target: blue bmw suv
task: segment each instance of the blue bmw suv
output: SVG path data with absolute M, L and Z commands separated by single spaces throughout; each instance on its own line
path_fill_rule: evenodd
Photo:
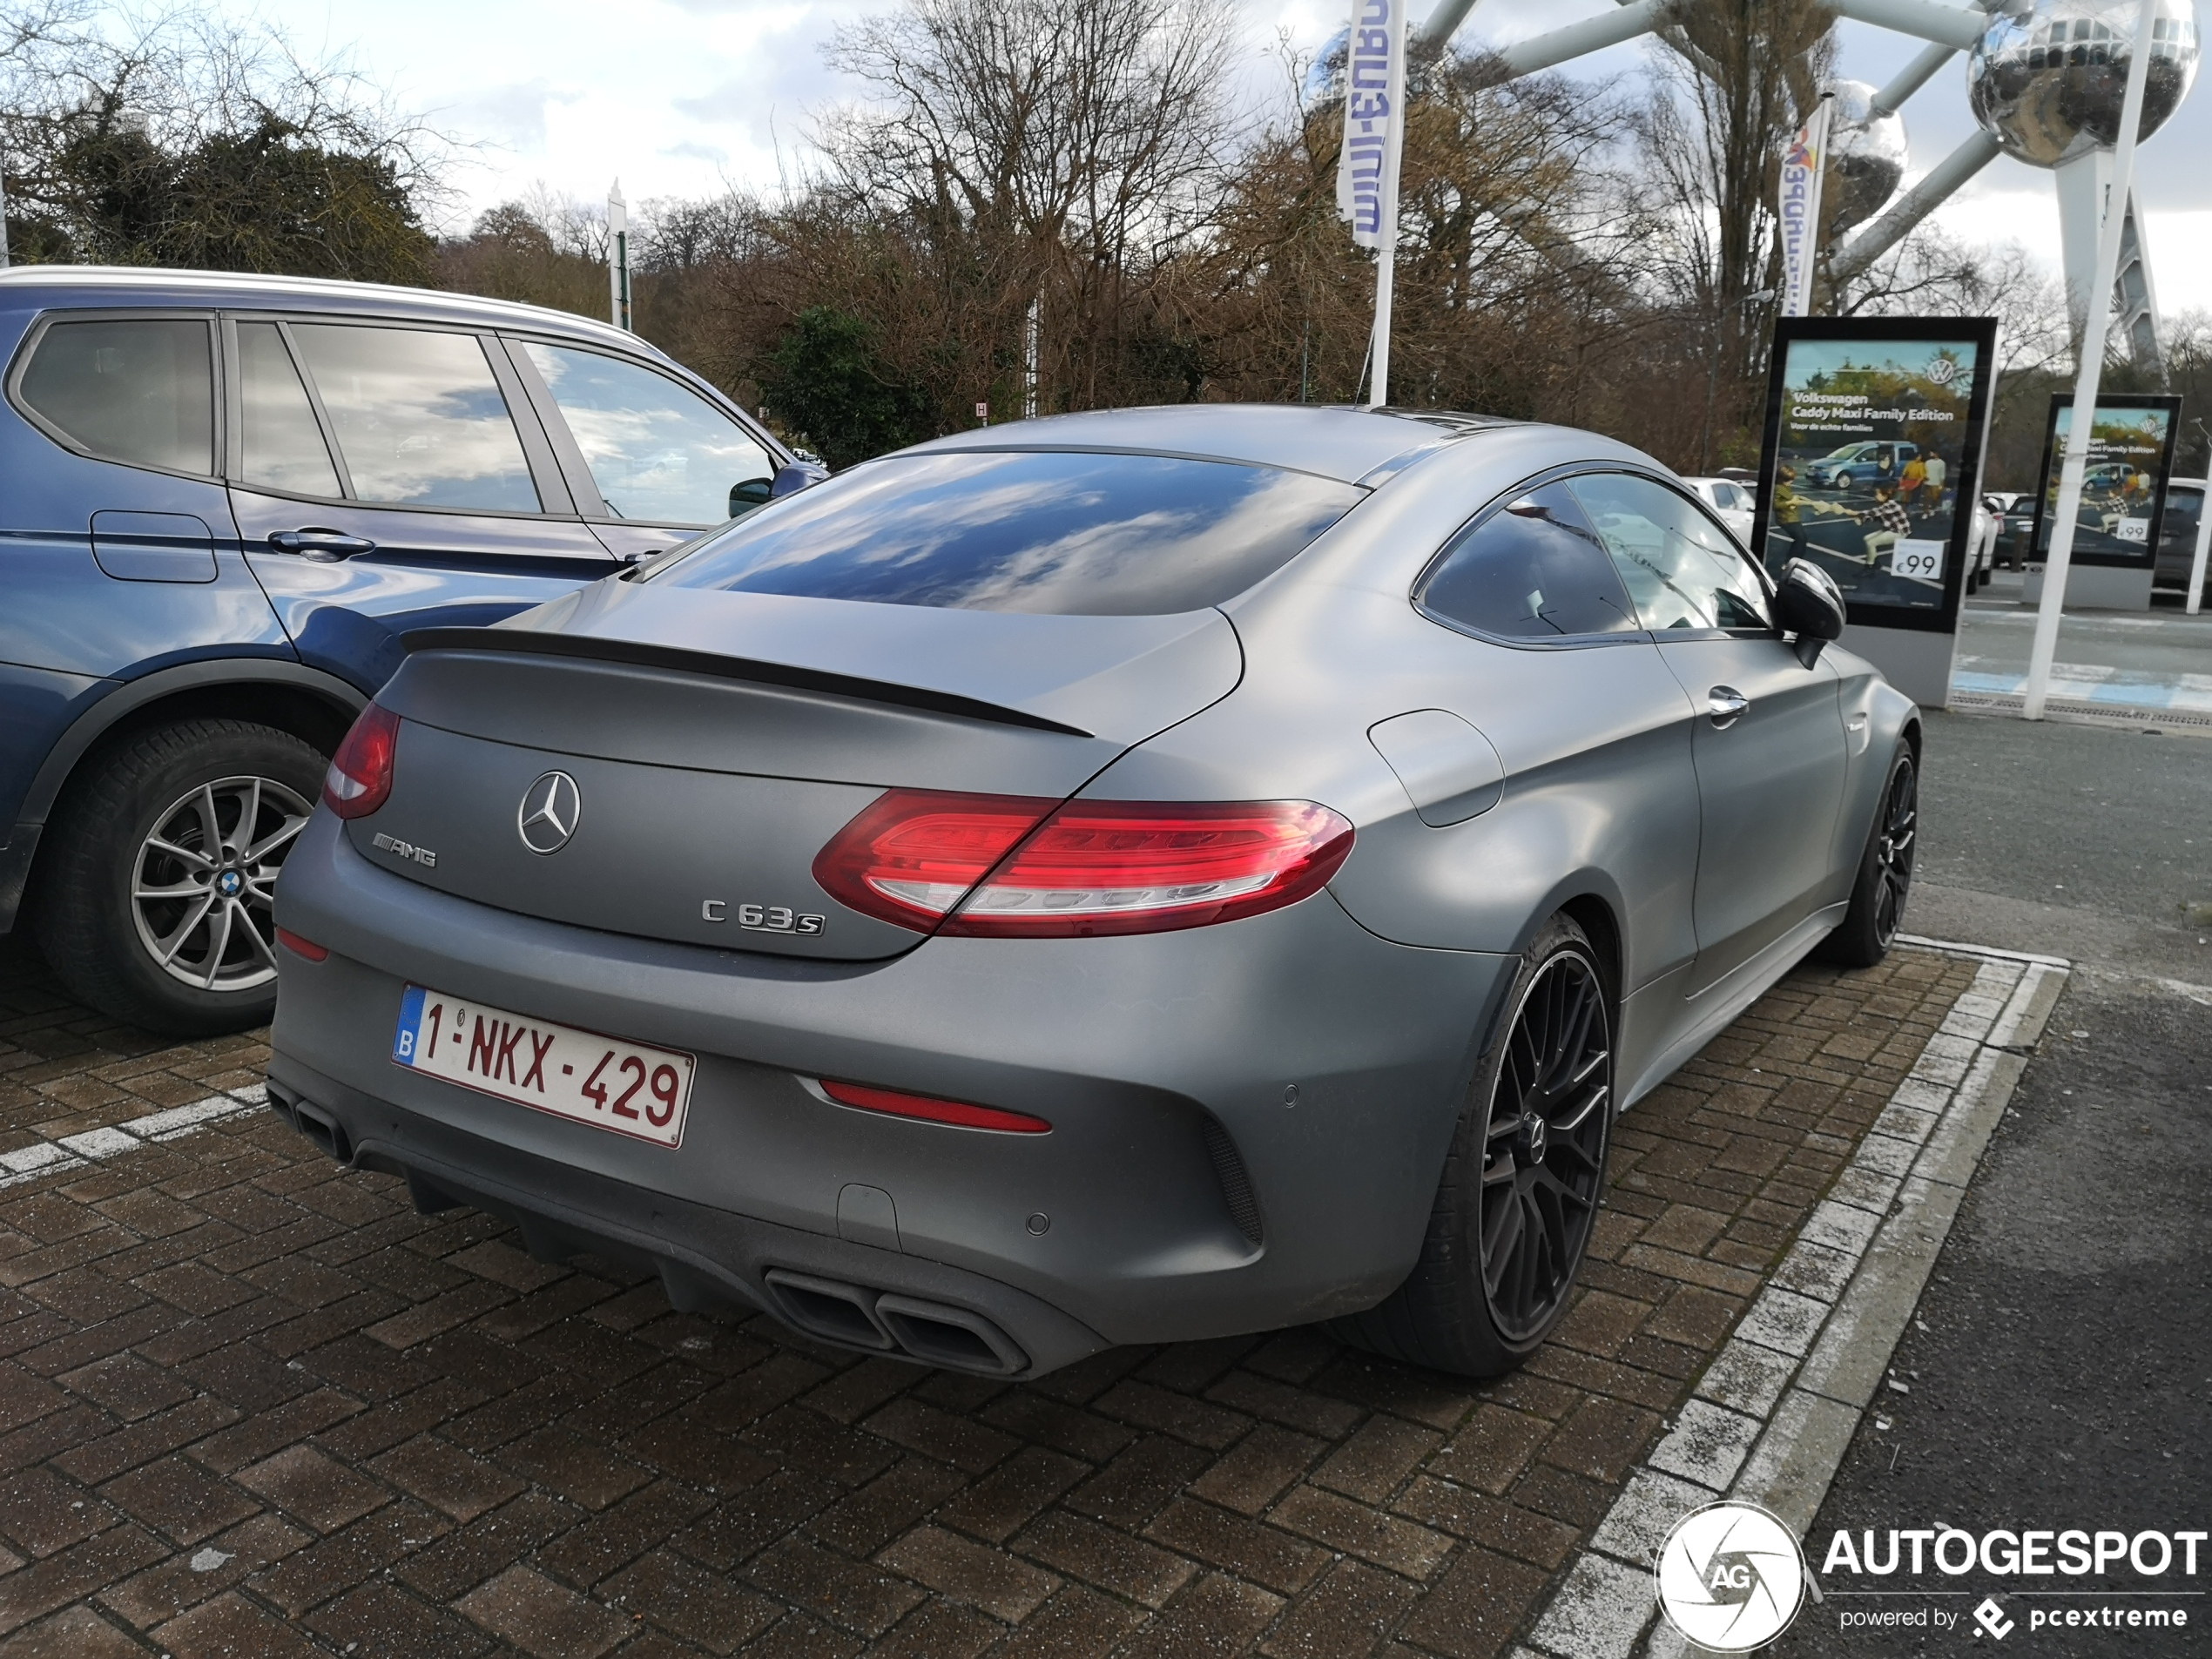
M 603 577 L 821 475 L 708 386 L 629 334 L 565 314 L 449 294 L 354 284 L 167 271 L 54 266 L 0 272 L 0 354 L 7 358 L 0 450 L 0 933 L 26 923 L 64 982 L 91 1004 L 128 1022 L 183 1035 L 236 1028 L 266 1020 L 276 994 L 273 883 L 317 798 L 327 754 L 401 658 L 400 636 L 416 627 L 489 623 Z

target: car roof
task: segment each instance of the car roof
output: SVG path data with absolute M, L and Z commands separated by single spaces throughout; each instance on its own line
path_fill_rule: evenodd
M 636 334 L 576 314 L 479 296 L 392 285 L 320 279 L 149 267 L 48 265 L 13 266 L 0 272 L 0 306 L 196 306 L 280 310 L 306 308 L 434 320 L 489 327 L 559 333 L 659 357 L 665 355 Z
M 1428 410 L 1371 409 L 1332 406 L 1222 402 L 1103 410 L 1044 417 L 977 428 L 931 441 L 901 454 L 963 450 L 1058 450 L 1159 455 L 1279 467 L 1351 482 L 1375 483 L 1430 452 L 1486 430 L 1517 424 L 1482 415 Z

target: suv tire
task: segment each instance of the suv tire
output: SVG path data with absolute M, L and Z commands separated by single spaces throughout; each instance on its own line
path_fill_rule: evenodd
M 275 942 L 270 897 L 276 873 L 317 800 L 326 759 L 311 744 L 277 728 L 231 719 L 190 720 L 135 733 L 94 754 L 71 786 L 43 835 L 33 927 L 43 954 L 67 988 L 88 1004 L 114 1017 L 162 1034 L 199 1036 L 266 1024 L 275 1007 Z
M 1447 1159 L 1420 1257 L 1406 1282 L 1378 1307 L 1331 1325 L 1339 1337 L 1391 1359 L 1471 1377 L 1495 1376 L 1519 1366 L 1534 1352 L 1568 1308 L 1602 1200 L 1615 1096 L 1614 1060 L 1616 995 L 1583 929 L 1564 914 L 1551 917 L 1525 953 L 1489 1052 L 1479 1062 Z

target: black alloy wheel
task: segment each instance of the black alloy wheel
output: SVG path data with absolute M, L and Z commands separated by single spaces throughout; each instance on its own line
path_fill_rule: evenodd
M 1918 802 L 1916 759 L 1909 743 L 1900 739 L 1894 752 L 1865 847 L 1845 916 L 1815 951 L 1818 958 L 1849 968 L 1870 968 L 1883 961 L 1902 930 L 1917 855 Z
M 1592 961 L 1571 948 L 1550 957 L 1527 989 L 1512 1026 L 1491 1096 L 1480 1188 L 1478 1230 L 1482 1286 L 1498 1334 L 1511 1345 L 1539 1337 L 1561 1311 L 1583 1254 L 1602 1190 L 1613 1091 L 1613 1057 L 1606 992 Z
M 1548 919 L 1527 944 L 1490 1041 L 1468 1082 L 1418 1259 L 1402 1284 L 1378 1305 L 1330 1323 L 1335 1335 L 1381 1355 L 1466 1377 L 1499 1377 L 1528 1360 L 1568 1309 L 1601 1202 L 1615 1108 L 1615 991 L 1590 937 L 1563 912 Z
M 1873 858 L 1878 886 L 1874 895 L 1874 933 L 1880 948 L 1885 953 L 1900 931 L 1913 873 L 1917 846 L 1917 771 L 1909 761 L 1893 770 L 1877 826 Z

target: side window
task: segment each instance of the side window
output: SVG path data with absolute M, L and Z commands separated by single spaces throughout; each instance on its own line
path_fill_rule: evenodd
M 600 494 L 613 516 L 627 520 L 691 526 L 718 525 L 766 501 L 776 466 L 745 429 L 686 387 L 640 365 L 581 348 L 533 341 L 522 344 L 577 442 Z
M 1510 638 L 1548 639 L 1635 631 L 1639 624 L 1622 584 L 1596 535 L 1565 486 L 1554 482 L 1532 490 L 1460 532 L 1422 585 L 1416 602 L 1434 615 L 1490 634 Z
M 18 395 L 26 405 L 88 451 L 112 461 L 202 475 L 213 472 L 214 400 L 210 327 L 200 319 L 136 319 L 56 323 L 44 332 L 18 381 Z
M 478 339 L 467 334 L 335 324 L 295 324 L 291 327 L 332 425 L 357 498 L 365 502 L 481 510 L 541 511 L 541 502 L 512 417 Z
M 236 330 L 239 366 L 239 405 L 241 411 L 241 476 L 249 484 L 287 493 L 334 497 L 343 494 L 306 389 L 277 325 L 267 322 L 239 322 Z
M 1572 489 L 1610 553 L 1645 627 L 1652 631 L 1771 628 L 1764 590 L 1728 534 L 1683 496 L 1649 479 L 1623 474 L 1592 474 L 1573 479 Z

